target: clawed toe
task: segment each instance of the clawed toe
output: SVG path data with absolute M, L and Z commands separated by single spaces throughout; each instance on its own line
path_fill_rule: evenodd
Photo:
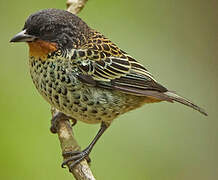
M 52 117 L 51 124 L 50 131 L 54 134 L 58 132 L 58 125 L 57 121 L 53 118 Z
M 64 167 L 67 165 L 68 165 L 70 171 L 72 171 L 72 170 L 75 166 L 77 164 L 84 159 L 86 159 L 88 163 L 91 161 L 89 157 L 89 155 L 94 146 L 98 140 L 108 127 L 109 125 L 106 123 L 102 122 L 101 127 L 98 132 L 94 139 L 92 141 L 87 148 L 80 152 L 81 151 L 74 151 L 64 152 L 63 155 L 64 159 L 66 159 L 62 164 L 61 166 Z M 70 162 L 72 163 L 69 163 Z
M 72 121 L 72 126 L 73 126 L 78 122 L 73 118 L 68 116 L 61 112 L 57 112 L 53 117 L 51 121 L 51 124 L 50 131 L 55 134 L 56 133 L 58 132 L 58 124 L 60 120 L 66 120 L 71 119 Z
M 92 161 L 91 160 L 89 157 L 89 151 L 86 149 L 82 151 L 71 151 L 63 153 L 64 158 L 69 158 L 67 159 L 62 163 L 61 167 L 64 168 L 65 168 L 65 167 L 69 162 L 73 161 L 69 166 L 70 171 L 76 164 L 77 164 L 84 159 L 86 159 L 88 163 Z

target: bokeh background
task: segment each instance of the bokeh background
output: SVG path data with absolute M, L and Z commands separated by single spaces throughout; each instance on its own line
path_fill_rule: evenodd
M 113 179 L 128 180 L 214 180 L 218 179 L 218 88 L 218 25 L 217 16 L 218 3 L 214 0 L 209 1 L 199 0 L 162 1 L 150 0 L 112 0 L 108 1 L 96 0 L 90 0 L 79 16 L 83 18 L 90 26 L 99 30 L 122 48 L 145 65 L 163 85 L 187 97 L 206 109 L 210 116 L 206 117 L 197 112 L 178 104 L 163 103 L 146 105 L 139 109 L 128 113 L 115 120 L 111 127 L 95 147 L 91 155 L 93 172 L 98 180 L 109 180 Z M 0 118 L 0 180 L 46 180 L 73 179 L 66 169 L 59 168 L 62 160 L 58 137 L 49 133 L 50 119 L 50 107 L 42 98 L 34 87 L 29 74 L 28 61 L 28 48 L 24 43 L 10 45 L 9 41 L 11 37 L 21 30 L 25 20 L 30 14 L 38 10 L 51 7 L 65 9 L 65 1 L 41 0 L 33 1 L 25 0 L 17 1 L 0 1 Z M 84 149 L 97 132 L 99 125 L 89 125 L 79 122 L 75 128 L 75 136 Z

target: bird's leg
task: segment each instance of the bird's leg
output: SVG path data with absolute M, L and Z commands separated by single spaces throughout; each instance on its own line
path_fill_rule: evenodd
M 73 123 L 72 124 L 73 127 L 77 122 L 76 119 L 73 118 L 68 116 L 63 113 L 59 111 L 57 111 L 54 115 L 51 120 L 51 124 L 50 131 L 55 134 L 56 133 L 57 133 L 58 128 L 58 124 L 60 120 L 67 120 L 71 119 Z
M 71 161 L 73 161 L 74 162 L 70 164 L 69 168 L 70 170 L 78 163 L 85 158 L 87 158 L 88 161 L 90 161 L 89 157 L 88 157 L 91 151 L 98 140 L 105 131 L 109 126 L 109 124 L 107 124 L 103 122 L 102 121 L 100 129 L 97 134 L 93 140 L 89 145 L 89 146 L 82 151 L 81 152 L 79 151 L 74 151 L 64 152 L 63 155 L 65 158 L 70 157 L 62 163 L 62 167 L 63 167 L 69 163 Z

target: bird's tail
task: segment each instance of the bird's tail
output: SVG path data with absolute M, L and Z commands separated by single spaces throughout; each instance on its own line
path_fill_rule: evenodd
M 175 101 L 190 107 L 194 109 L 207 116 L 208 115 L 205 111 L 205 110 L 201 108 L 185 98 L 180 96 L 174 92 L 172 91 L 168 91 L 163 94 L 167 95 L 172 101 Z

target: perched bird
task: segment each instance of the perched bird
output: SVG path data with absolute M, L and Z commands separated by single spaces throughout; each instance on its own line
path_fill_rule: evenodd
M 69 152 L 70 158 L 62 163 L 64 165 L 71 161 L 75 161 L 71 165 L 72 167 L 83 159 L 88 156 L 96 142 L 116 117 L 131 110 L 138 108 L 144 104 L 164 101 L 171 102 L 178 102 L 188 106 L 206 115 L 208 114 L 201 108 L 158 83 L 145 67 L 99 32 L 91 28 L 77 16 L 64 10 L 52 9 L 45 9 L 37 12 L 29 16 L 21 32 L 14 36 L 10 42 L 27 42 L 29 49 L 29 59 L 30 73 L 34 84 L 39 92 L 50 105 L 60 111 L 52 121 L 52 131 L 56 133 L 55 118 L 59 116 L 64 116 L 88 123 L 101 123 L 101 128 L 89 146 L 81 152 Z

